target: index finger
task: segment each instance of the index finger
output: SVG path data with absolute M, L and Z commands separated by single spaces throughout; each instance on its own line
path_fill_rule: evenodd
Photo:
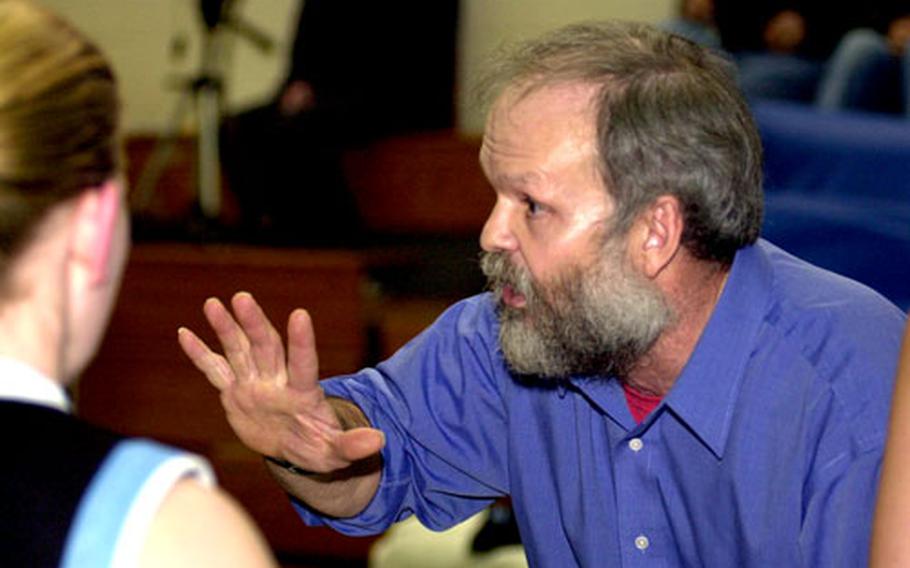
M 178 341 L 182 349 L 197 369 L 203 373 L 212 385 L 221 391 L 233 383 L 233 374 L 230 367 L 225 359 L 211 350 L 198 336 L 187 328 L 181 327 L 178 331 Z

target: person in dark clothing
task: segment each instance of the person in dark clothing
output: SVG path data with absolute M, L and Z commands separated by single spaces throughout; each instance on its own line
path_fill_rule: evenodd
M 225 125 L 225 169 L 246 225 L 264 237 L 304 244 L 356 244 L 360 233 L 356 204 L 346 184 L 342 163 L 344 150 L 380 137 L 402 132 L 452 127 L 455 46 L 458 0 L 426 2 L 400 1 L 383 3 L 334 0 L 306 0 L 300 12 L 287 78 L 272 102 L 230 118 Z

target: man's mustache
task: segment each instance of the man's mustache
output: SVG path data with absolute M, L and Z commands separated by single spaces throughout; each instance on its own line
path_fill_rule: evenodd
M 500 289 L 506 285 L 513 285 L 517 279 L 518 274 L 518 270 L 509 260 L 505 253 L 495 252 L 484 252 L 481 257 L 480 264 L 481 269 L 487 279 L 487 285 L 490 290 L 495 291 Z
M 506 253 L 498 252 L 485 252 L 481 254 L 480 265 L 481 269 L 487 280 L 487 288 L 499 298 L 504 287 L 509 286 L 516 292 L 529 298 L 535 295 L 533 283 L 529 273 L 525 270 L 514 265 Z

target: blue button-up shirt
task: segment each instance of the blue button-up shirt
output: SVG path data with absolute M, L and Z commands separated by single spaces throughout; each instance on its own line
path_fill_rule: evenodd
M 429 528 L 445 528 L 484 508 L 496 497 L 510 494 L 530 563 L 536 566 L 864 566 L 890 396 L 904 321 L 903 313 L 868 288 L 808 265 L 763 241 L 737 253 L 726 287 L 700 340 L 672 390 L 641 425 L 632 420 L 620 383 L 609 378 L 574 378 L 563 382 L 518 379 L 509 373 L 497 345 L 498 324 L 491 296 L 481 295 L 457 304 L 392 358 L 372 369 L 324 382 L 327 393 L 354 400 L 387 438 L 381 484 L 376 497 L 360 515 L 346 519 L 322 519 L 304 507 L 297 507 L 307 523 L 326 523 L 348 534 L 372 534 L 413 513 Z

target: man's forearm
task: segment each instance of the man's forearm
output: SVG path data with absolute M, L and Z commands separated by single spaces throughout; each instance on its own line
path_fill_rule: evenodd
M 378 488 L 381 475 L 382 461 L 379 453 L 374 456 L 358 461 L 343 469 L 323 474 L 304 474 L 294 473 L 274 463 L 267 462 L 270 471 L 285 491 L 314 509 L 326 515 L 334 517 L 349 517 L 358 514 L 370 503 Z M 349 401 L 338 398 L 328 398 L 344 430 L 360 427 L 369 427 L 370 423 L 359 408 Z

